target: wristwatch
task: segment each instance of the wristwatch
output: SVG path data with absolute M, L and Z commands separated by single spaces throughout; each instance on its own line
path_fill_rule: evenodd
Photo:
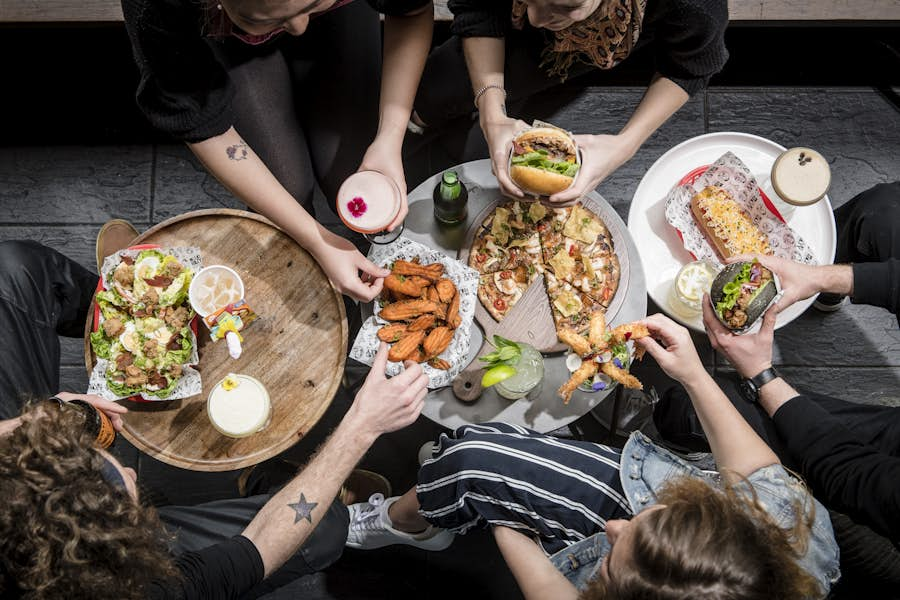
M 781 376 L 773 367 L 769 367 L 753 377 L 749 378 L 742 378 L 740 386 L 741 393 L 747 401 L 755 403 L 759 401 L 759 391 L 762 386 Z

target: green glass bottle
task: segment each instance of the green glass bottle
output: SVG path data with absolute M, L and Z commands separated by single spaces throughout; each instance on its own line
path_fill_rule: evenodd
M 442 176 L 441 180 L 435 188 L 433 193 L 434 209 L 434 216 L 439 222 L 449 225 L 454 225 L 465 221 L 467 216 L 467 207 L 468 191 L 459 179 L 456 171 L 445 171 Z

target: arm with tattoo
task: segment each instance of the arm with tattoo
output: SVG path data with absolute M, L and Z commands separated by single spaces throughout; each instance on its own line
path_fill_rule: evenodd
M 266 577 L 294 554 L 318 524 L 339 491 L 340 486 L 379 435 L 405 427 L 414 421 L 422 410 L 428 380 L 420 365 L 407 361 L 405 371 L 389 380 L 385 376 L 387 357 L 387 345 L 382 343 L 371 370 L 344 419 L 321 449 L 298 475 L 267 502 L 243 533 L 256 547 L 263 561 Z

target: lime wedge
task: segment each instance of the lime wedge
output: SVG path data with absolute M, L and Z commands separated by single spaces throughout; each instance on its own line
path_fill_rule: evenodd
M 484 374 L 481 381 L 482 386 L 486 388 L 492 386 L 513 376 L 517 372 L 514 368 L 507 365 L 498 365 L 487 370 Z

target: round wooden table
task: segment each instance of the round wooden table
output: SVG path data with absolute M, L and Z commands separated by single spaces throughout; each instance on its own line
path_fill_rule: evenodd
M 230 358 L 224 341 L 212 342 L 204 324 L 199 324 L 198 341 L 203 393 L 186 399 L 150 402 L 122 401 L 129 408 L 122 433 L 135 447 L 162 461 L 178 467 L 201 471 L 228 471 L 256 464 L 289 448 L 310 431 L 328 407 L 340 384 L 346 359 L 348 329 L 343 301 L 313 257 L 263 216 L 238 210 L 219 209 L 190 212 L 156 225 L 137 238 L 133 243 L 199 247 L 204 265 L 222 264 L 233 268 L 244 280 L 246 301 L 260 317 L 244 332 L 243 354 L 237 361 Z M 266 386 L 272 402 L 272 420 L 264 430 L 245 438 L 234 439 L 219 434 L 207 417 L 206 400 L 210 391 L 229 371 L 254 376 Z M 85 359 L 89 372 L 93 366 L 93 357 L 86 334 Z M 93 309 L 90 310 L 85 333 L 92 331 Z

